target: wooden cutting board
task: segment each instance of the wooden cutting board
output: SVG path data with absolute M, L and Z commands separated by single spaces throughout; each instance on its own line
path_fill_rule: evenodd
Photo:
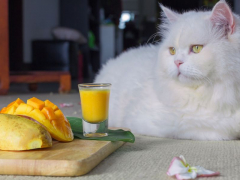
M 125 143 L 123 142 L 98 141 L 92 140 L 84 140 L 76 139 L 73 141 L 68 143 L 64 143 L 56 141 L 53 142 L 53 146 L 50 148 L 34 150 L 26 151 L 0 151 L 0 174 L 15 175 L 33 175 L 56 176 L 78 176 L 83 175 L 87 173 L 100 163 L 106 157 L 117 149 Z

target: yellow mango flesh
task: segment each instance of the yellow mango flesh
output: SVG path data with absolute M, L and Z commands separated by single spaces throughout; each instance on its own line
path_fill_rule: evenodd
M 53 111 L 55 111 L 59 109 L 55 104 L 48 100 L 45 100 L 44 103 L 45 103 L 45 107 L 49 107 L 53 109 Z
M 12 107 L 8 107 L 8 110 L 7 108 L 6 114 L 14 114 L 15 110 L 16 112 L 17 107 L 15 106 L 10 106 Z
M 36 120 L 42 124 L 44 125 L 44 122 L 47 120 L 43 113 L 38 109 L 33 109 L 30 113 L 26 114 L 25 115 L 29 116 Z
M 109 100 L 110 91 L 108 90 L 90 89 L 92 90 L 80 90 L 81 102 L 83 118 L 86 121 L 92 123 L 98 123 L 103 121 L 107 119 L 108 118 L 108 114 Z
M 1 113 L 10 114 L 14 114 L 15 111 L 18 106 L 22 103 L 24 103 L 24 101 L 22 101 L 19 97 L 18 99 L 12 102 L 6 107 L 3 108 L 0 112 Z
M 32 107 L 37 109 L 42 110 L 42 109 L 45 105 L 46 104 L 42 101 L 34 97 L 32 98 L 27 100 L 27 104 L 32 106 Z
M 46 118 L 47 116 L 47 119 L 52 120 L 56 120 L 57 118 L 55 114 L 53 109 L 50 107 L 44 107 L 41 112 L 45 115 Z
M 25 104 L 21 103 L 23 104 L 20 104 L 17 108 L 15 112 L 15 114 L 21 114 L 25 115 L 31 112 L 34 108 L 32 106 Z
M 44 148 L 51 147 L 52 145 L 52 140 L 51 136 L 47 130 L 40 124 L 31 120 L 18 116 L 14 115 L 4 114 L 0 114 L 0 149 L 3 150 L 26 150 L 40 148 Z
M 67 133 L 65 132 L 69 132 L 71 131 L 71 127 L 70 124 L 67 119 L 64 115 L 61 110 L 57 110 L 56 109 L 55 114 L 57 118 L 57 120 L 61 123 L 56 124 L 56 121 L 51 120 L 53 121 L 50 122 L 54 125 L 53 126 L 59 129 L 63 129 L 61 130 L 66 133 L 64 133 L 64 138 L 68 140 L 69 141 L 74 138 L 73 135 L 73 133 Z
M 1 109 L 0 113 L 6 113 L 8 108 L 6 107 L 5 107 Z
M 22 101 L 19 97 L 18 99 L 9 104 L 7 107 L 13 106 L 17 107 L 22 103 L 24 103 L 24 101 Z

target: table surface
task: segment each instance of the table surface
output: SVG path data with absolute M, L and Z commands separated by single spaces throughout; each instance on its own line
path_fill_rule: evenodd
M 136 135 L 136 142 L 132 144 L 131 143 L 127 143 L 100 163 L 99 165 L 86 175 L 78 177 L 59 177 L 29 176 L 0 176 L 0 180 L 9 180 L 14 178 L 16 180 L 28 180 L 37 179 L 41 180 L 66 179 L 96 180 L 103 179 L 150 179 L 171 180 L 166 174 L 167 170 L 171 161 L 174 156 L 184 155 L 187 161 L 191 165 L 199 165 L 213 171 L 219 171 L 222 175 L 212 179 L 217 180 L 229 180 L 240 179 L 240 141 L 201 141 L 181 140 L 169 139 Z
M 57 179 L 68 180 L 78 179 L 85 180 L 94 180 L 109 179 L 113 180 L 115 179 L 119 180 L 124 179 L 137 180 L 141 179 L 154 180 L 169 180 L 173 179 L 166 175 L 167 170 L 173 157 L 183 155 L 188 163 L 193 166 L 199 165 L 207 169 L 220 172 L 221 176 L 211 179 L 218 180 L 240 180 L 240 141 L 203 141 L 181 140 L 152 137 L 136 135 L 136 140 L 134 144 L 127 143 L 109 156 L 90 172 L 86 175 L 78 177 L 59 177 L 29 176 L 0 176 L 0 180 L 53 180 Z M 0 107 L 1 108 L 19 97 L 24 101 L 34 96 L 43 100 L 48 99 L 58 105 L 63 102 L 68 103 L 73 103 L 74 106 L 70 108 L 60 108 L 66 116 L 74 116 L 81 117 L 81 112 L 79 104 L 79 96 L 78 92 L 74 94 L 32 94 L 18 95 L 20 94 L 5 96 L 1 96 Z

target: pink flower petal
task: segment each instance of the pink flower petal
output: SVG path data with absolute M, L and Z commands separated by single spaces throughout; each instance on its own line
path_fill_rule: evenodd
M 73 104 L 71 103 L 60 103 L 60 107 L 73 107 Z
M 197 175 L 197 177 L 206 177 L 219 176 L 220 174 L 220 172 L 215 172 L 211 174 L 205 174 Z
M 190 179 L 194 179 L 197 177 L 206 177 L 217 176 L 221 174 L 218 172 L 211 171 L 204 168 L 200 166 L 192 166 L 192 167 L 186 162 L 185 158 L 181 155 L 181 156 L 173 158 L 170 164 L 170 166 L 167 172 L 167 175 L 172 176 L 174 176 L 175 175 L 178 180 Z

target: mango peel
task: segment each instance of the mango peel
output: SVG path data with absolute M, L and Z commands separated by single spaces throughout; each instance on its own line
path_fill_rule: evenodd
M 50 134 L 40 123 L 36 122 L 35 122 L 29 118 L 28 119 L 20 116 L 5 114 L 0 114 L 0 149 L 3 150 L 27 150 L 39 148 L 44 148 L 51 147 L 52 145 L 52 139 Z

